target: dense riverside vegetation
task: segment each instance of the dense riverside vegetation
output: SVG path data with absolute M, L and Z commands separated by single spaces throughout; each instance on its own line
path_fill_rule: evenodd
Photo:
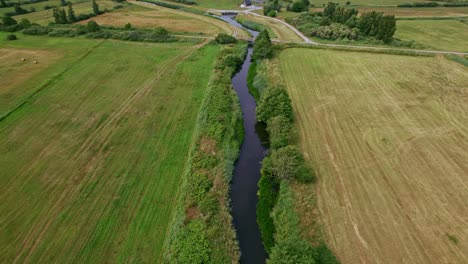
M 221 51 L 214 67 L 214 75 L 209 84 L 208 90 L 199 114 L 197 139 L 191 153 L 191 158 L 183 185 L 179 204 L 172 225 L 164 259 L 165 263 L 238 263 L 240 255 L 230 213 L 228 193 L 235 160 L 237 159 L 240 146 L 243 139 L 242 116 L 237 96 L 231 86 L 231 76 L 236 72 L 246 53 L 246 43 L 226 45 Z
M 251 83 L 256 92 L 258 101 L 257 112 L 257 120 L 266 123 L 270 142 L 270 153 L 262 162 L 261 178 L 259 182 L 259 201 L 257 207 L 257 219 L 265 247 L 270 256 L 268 263 L 272 264 L 281 263 L 337 263 L 336 259 L 328 248 L 322 241 L 317 241 L 314 246 L 300 236 L 299 218 L 295 209 L 295 202 L 293 193 L 290 184 L 312 184 L 315 180 L 314 171 L 306 165 L 301 152 L 297 146 L 293 144 L 294 140 L 294 116 L 291 101 L 286 90 L 279 80 L 273 80 L 269 67 L 270 61 L 274 53 L 267 31 L 263 31 L 259 35 L 254 45 L 255 70 L 256 75 Z

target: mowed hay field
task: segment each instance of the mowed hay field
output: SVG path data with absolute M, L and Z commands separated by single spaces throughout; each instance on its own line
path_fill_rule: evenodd
M 209 21 L 201 20 L 180 11 L 172 11 L 171 9 L 159 7 L 155 5 L 150 8 L 137 5 L 129 5 L 129 6 L 91 18 L 91 19 L 79 22 L 81 24 L 85 24 L 92 19 L 101 25 L 123 27 L 125 24 L 130 23 L 135 27 L 140 28 L 150 28 L 163 27 L 169 30 L 169 31 L 178 32 L 201 33 L 209 35 L 214 35 L 225 31 L 215 23 L 209 23 Z
M 298 197 L 309 197 L 317 190 L 318 205 L 327 241 L 342 263 L 467 263 L 468 257 L 468 68 L 441 57 L 418 57 L 303 49 L 287 49 L 280 54 L 281 68 L 296 114 L 301 146 L 307 159 L 319 175 L 317 189 L 296 189 Z M 306 231 L 314 224 L 308 216 L 313 212 L 301 211 L 305 236 L 313 236 Z
M 397 30 L 394 37 L 403 40 L 412 40 L 431 48 L 440 50 L 453 51 L 468 52 L 468 24 L 455 20 L 397 20 Z
M 96 45 L 94 49 L 60 74 L 43 90 L 0 123 L 0 258 L 2 263 L 110 263 L 159 263 L 177 197 L 182 176 L 194 135 L 197 114 L 211 73 L 214 59 L 220 48 L 212 45 L 203 46 L 186 43 L 150 44 L 113 41 L 97 42 L 88 40 Z M 50 41 L 60 42 L 60 38 L 36 38 L 35 45 L 28 49 L 43 47 Z M 14 44 L 21 50 L 27 36 L 21 36 Z

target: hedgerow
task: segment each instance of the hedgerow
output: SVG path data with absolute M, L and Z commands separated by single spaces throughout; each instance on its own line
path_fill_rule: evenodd
M 165 243 L 163 263 L 234 263 L 239 261 L 240 255 L 229 207 L 229 186 L 234 167 L 234 163 L 238 156 L 240 146 L 243 139 L 242 116 L 237 96 L 232 88 L 231 79 L 245 56 L 246 43 L 224 45 L 215 63 L 213 76 L 210 82 L 198 117 L 196 143 L 191 152 L 190 162 L 188 166 L 184 183 L 181 188 L 179 204 L 174 217 L 169 236 Z M 190 234 L 190 242 L 180 240 L 187 239 L 187 234 Z M 187 258 L 189 253 L 194 258 Z M 226 60 L 227 56 L 234 58 Z M 233 64 L 234 60 L 238 65 Z

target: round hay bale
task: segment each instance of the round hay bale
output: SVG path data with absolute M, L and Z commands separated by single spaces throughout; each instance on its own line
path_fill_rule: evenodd
M 23 61 L 27 60 L 25 58 L 21 58 L 22 62 Z

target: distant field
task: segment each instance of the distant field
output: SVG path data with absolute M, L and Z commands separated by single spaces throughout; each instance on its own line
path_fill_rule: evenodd
M 299 42 L 303 40 L 293 31 L 281 23 L 270 19 L 249 14 L 238 14 L 241 18 L 261 24 L 265 25 L 268 28 L 273 32 L 274 39 L 284 41 L 297 41 Z
M 406 8 L 388 7 L 384 8 L 378 7 L 358 7 L 359 13 L 361 13 L 373 11 L 384 12 L 385 14 L 394 15 L 397 17 L 447 17 L 454 16 L 458 17 L 463 16 L 468 16 L 468 7 L 452 7 L 454 8 L 447 7 L 425 8 Z
M 139 2 L 133 1 L 130 3 L 159 11 L 167 12 L 167 14 L 172 14 L 171 17 L 183 16 L 187 19 L 191 19 L 185 23 L 183 27 L 190 28 L 194 26 L 187 24 L 191 21 L 197 21 L 193 23 L 196 25 L 204 22 L 205 25 L 203 30 L 206 30 L 208 28 L 206 24 L 209 24 L 211 28 L 216 27 L 219 31 L 234 35 L 239 38 L 245 38 L 249 37 L 248 33 L 244 30 L 242 30 L 223 21 L 213 18 L 206 16 L 195 14 L 188 12 L 167 8 L 160 7 L 156 5 L 144 2 Z M 170 23 L 166 24 L 169 25 Z M 199 28 L 201 30 L 203 29 Z
M 468 214 L 468 103 L 468 68 L 441 57 L 418 57 L 303 49 L 287 49 L 280 54 L 281 69 L 294 105 L 302 148 L 307 158 L 318 173 L 319 182 L 317 187 L 318 203 L 327 241 L 342 263 L 465 263 L 468 258 L 468 232 L 466 218 Z M 304 235 L 309 236 L 307 229 L 314 224 L 308 216 L 314 212 L 301 211 Z M 296 189 L 298 197 L 309 197 L 315 189 Z
M 197 4 L 197 6 L 209 9 L 211 8 L 214 9 L 239 9 L 241 4 L 243 3 L 243 0 L 194 0 Z
M 454 20 L 397 20 L 397 30 L 394 37 L 404 40 L 413 40 L 426 46 L 434 49 L 450 51 L 455 51 L 468 52 L 468 24 Z
M 49 85 L 22 107 L 0 123 L 0 233 L 0 255 L 3 263 L 119 263 L 159 263 L 163 244 L 177 199 L 179 187 L 193 136 L 198 110 L 210 77 L 218 47 L 209 45 L 201 48 L 188 43 L 151 44 L 114 41 L 97 41 L 73 39 L 75 47 L 66 39 L 21 36 L 16 42 L 4 42 L 5 33 L 0 33 L 1 57 L 17 65 L 17 56 L 5 56 L 6 48 L 19 54 L 34 52 L 38 55 L 58 54 L 50 64 L 50 68 L 61 61 L 70 50 L 83 51 L 83 45 L 91 48 L 66 66 L 58 76 L 42 74 L 44 67 L 29 77 L 39 83 L 53 77 Z M 18 71 L 2 72 L 2 78 L 15 78 Z
M 30 11 L 31 8 L 35 8 L 37 10 L 35 11 L 40 11 L 44 10 L 44 7 L 47 6 L 60 6 L 60 0 L 47 0 L 49 1 L 40 2 L 36 3 L 28 4 L 21 5 L 21 7 L 29 11 Z M 10 8 L 0 8 L 0 16 L 3 16 L 5 13 L 14 11 L 14 8 L 12 7 L 8 7 Z M 73 0 L 68 2 L 76 3 L 90 1 L 88 0 Z
M 27 18 L 32 22 L 44 25 L 46 25 L 50 22 L 54 22 L 53 13 L 53 9 L 45 10 L 39 10 L 39 9 L 35 12 L 31 13 L 22 15 L 14 16 L 15 19 L 19 21 L 23 18 Z M 76 15 L 83 14 L 88 14 L 93 12 L 91 1 L 86 1 L 88 2 L 83 2 L 72 5 Z M 96 1 L 99 6 L 100 10 L 109 9 L 117 5 L 118 3 L 113 1 L 107 0 L 98 0 Z
M 174 32 L 180 32 L 201 33 L 210 35 L 214 35 L 221 32 L 225 32 L 215 23 L 209 23 L 208 21 L 197 19 L 182 12 L 178 11 L 173 11 L 169 9 L 155 6 L 151 8 L 135 5 L 130 5 L 130 6 L 89 19 L 103 25 L 123 27 L 127 23 L 131 23 L 134 27 L 143 28 L 150 28 L 163 27 Z M 84 21 L 81 21 L 80 24 L 86 24 L 88 20 Z
M 395 6 L 399 4 L 408 3 L 421 2 L 423 1 L 417 0 L 350 0 L 352 6 L 353 5 L 359 5 L 380 6 L 390 6 L 394 5 Z M 313 4 L 318 7 L 326 4 L 331 1 L 325 0 L 317 0 L 319 1 L 314 1 Z M 332 2 L 339 3 L 341 4 L 339 5 L 345 5 L 348 0 L 336 0 Z

